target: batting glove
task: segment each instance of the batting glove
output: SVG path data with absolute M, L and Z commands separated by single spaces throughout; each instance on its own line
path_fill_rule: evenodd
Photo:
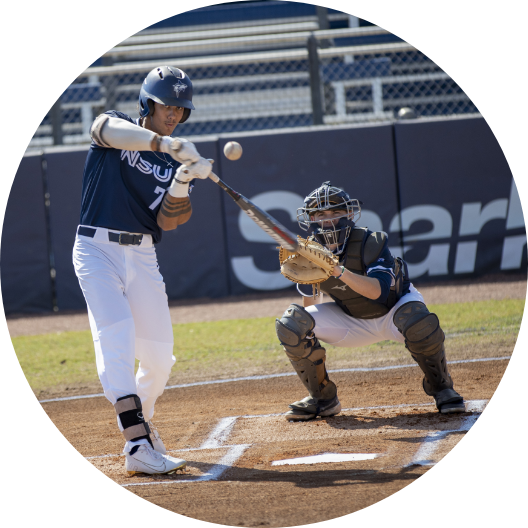
M 187 166 L 185 165 L 180 166 L 176 172 L 175 179 L 184 182 L 189 182 L 196 178 L 200 179 L 204 179 L 208 178 L 211 173 L 212 165 L 210 161 L 204 158 L 200 157 L 198 161 Z
M 173 138 L 169 136 L 164 136 L 161 141 L 160 146 L 160 151 L 168 154 L 177 161 L 185 165 L 190 165 L 197 162 L 201 158 L 194 144 L 186 139 L 180 138 Z

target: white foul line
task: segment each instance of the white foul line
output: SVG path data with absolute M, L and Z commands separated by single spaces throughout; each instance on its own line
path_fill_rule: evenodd
M 167 386 L 165 390 L 198 386 L 236 382 L 243 381 L 253 381 L 283 377 L 296 376 L 295 372 L 284 373 L 258 376 L 252 376 L 236 378 L 197 382 L 186 384 Z M 328 370 L 329 373 L 356 372 L 368 372 L 381 371 L 419 367 L 416 363 L 412 364 L 408 364 L 380 367 L 362 367 Z M 512 356 L 499 357 L 470 359 L 462 360 L 448 361 L 448 365 L 457 364 L 462 364 L 479 362 L 510 360 Z M 89 398 L 104 397 L 104 394 L 100 393 L 96 394 L 84 395 L 41 400 L 38 403 L 45 403 L 75 400 Z
M 441 441 L 446 438 L 448 434 L 467 431 L 472 427 L 479 417 L 479 413 L 475 415 L 464 417 L 459 428 L 451 430 L 437 431 L 426 436 L 419 449 L 411 461 L 406 467 L 415 465 L 430 466 L 437 464 L 431 458 L 439 446 Z M 481 412 L 484 410 L 487 400 L 474 400 L 467 403 L 467 410 L 473 412 Z

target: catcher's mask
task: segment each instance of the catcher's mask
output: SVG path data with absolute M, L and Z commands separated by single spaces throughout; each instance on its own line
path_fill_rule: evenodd
M 147 75 L 140 89 L 139 100 L 138 104 L 140 117 L 145 117 L 152 112 L 153 102 L 169 106 L 176 106 L 185 108 L 180 123 L 184 123 L 189 117 L 191 113 L 195 108 L 192 102 L 193 90 L 192 82 L 185 72 L 177 68 L 168 66 L 162 66 L 154 69 Z
M 361 216 L 361 202 L 356 199 L 351 199 L 345 191 L 331 185 L 329 181 L 324 183 L 305 198 L 303 207 L 297 209 L 297 218 L 299 226 L 306 231 L 311 230 L 317 241 L 326 246 L 338 246 L 334 250 L 334 254 L 341 254 L 344 250 L 349 236 L 352 229 Z M 316 213 L 321 211 L 342 211 L 342 215 L 334 216 L 331 220 L 339 220 L 336 222 L 323 221 L 316 218 Z

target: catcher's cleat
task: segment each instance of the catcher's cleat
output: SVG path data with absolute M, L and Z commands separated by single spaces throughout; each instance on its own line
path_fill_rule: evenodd
M 150 440 L 154 449 L 163 455 L 167 454 L 167 451 L 156 427 L 151 421 L 147 421 L 150 431 Z
M 178 470 L 183 470 L 186 465 L 186 461 L 181 459 L 174 458 L 167 455 L 163 455 L 155 450 L 149 445 L 144 444 L 134 447 L 125 457 L 125 467 L 129 475 L 134 475 L 139 473 L 154 474 L 170 474 Z
M 285 414 L 285 418 L 290 421 L 307 421 L 316 418 L 317 416 L 326 417 L 337 415 L 341 410 L 341 405 L 336 395 L 332 398 L 327 400 L 315 399 L 310 396 L 289 405 L 291 410 Z
M 463 398 L 453 389 L 448 388 L 439 392 L 434 396 L 437 408 L 439 412 L 444 414 L 451 413 L 456 413 L 465 412 L 465 404 Z

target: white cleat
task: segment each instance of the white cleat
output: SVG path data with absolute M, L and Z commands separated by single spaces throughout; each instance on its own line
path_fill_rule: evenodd
M 152 422 L 153 421 L 148 421 L 148 425 L 151 432 L 150 435 L 150 439 L 155 450 L 163 455 L 167 454 L 167 451 L 156 427 Z
M 126 453 L 125 458 L 125 467 L 129 475 L 134 475 L 138 473 L 155 474 L 169 474 L 179 470 L 183 470 L 186 465 L 186 461 L 181 459 L 174 458 L 167 455 L 163 455 L 155 450 L 149 445 L 140 445 L 134 454 Z

